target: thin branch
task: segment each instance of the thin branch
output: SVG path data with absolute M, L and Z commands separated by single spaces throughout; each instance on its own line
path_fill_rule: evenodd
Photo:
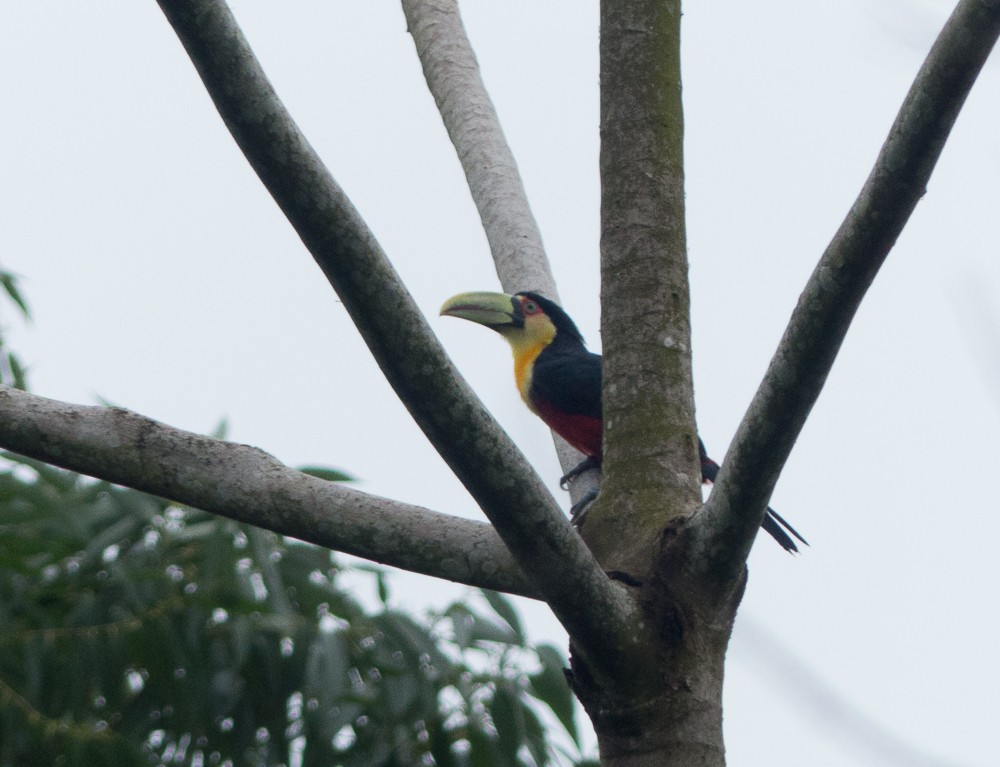
M 483 83 L 476 58 L 465 32 L 456 0 L 402 0 L 402 6 L 428 85 L 459 158 L 484 227 L 502 286 L 508 293 L 533 289 L 558 301 L 555 284 L 544 249 L 540 232 L 530 208 L 518 168 L 502 130 L 496 111 Z
M 126 486 L 325 547 L 433 577 L 538 598 L 494 529 L 489 525 L 370 495 L 340 484 L 302 474 L 257 448 L 218 440 L 174 428 L 124 409 L 66 404 L 8 387 L 0 387 L 0 442 L 5 448 L 64 468 Z
M 464 27 L 456 0 L 402 0 L 402 5 L 428 87 L 434 98 L 449 136 L 456 150 L 484 228 L 501 285 L 508 294 L 531 289 L 560 301 L 537 223 L 532 213 L 517 165 L 503 132 L 498 116 L 481 77 L 477 61 Z M 566 471 L 580 463 L 583 456 L 553 432 L 553 438 L 562 468 Z M 594 471 L 571 485 L 572 501 L 577 502 L 597 486 L 598 473 Z
M 561 512 L 529 464 L 455 371 L 375 239 L 280 102 L 223 0 L 158 1 L 190 56 L 216 106 L 244 154 L 335 288 L 391 385 L 426 435 L 487 515 L 521 567 L 570 634 L 580 651 L 609 675 L 628 665 L 630 644 L 635 633 L 635 603 L 608 578 Z
M 935 164 L 966 97 L 1000 34 L 1000 0 L 961 0 L 944 27 L 912 85 L 866 183 L 807 284 L 767 372 L 735 436 L 703 514 L 698 518 L 703 550 L 699 565 L 723 582 L 743 567 L 777 478 L 820 391 L 861 300 L 923 194 Z

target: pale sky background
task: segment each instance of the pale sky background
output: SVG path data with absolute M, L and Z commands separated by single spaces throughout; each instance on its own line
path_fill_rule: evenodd
M 36 318 L 31 327 L 0 317 L 39 394 L 85 404 L 102 397 L 176 426 L 205 433 L 228 416 L 233 439 L 262 447 L 290 464 L 325 463 L 352 471 L 367 491 L 478 519 L 482 515 L 394 398 L 330 288 L 235 146 L 155 2 L 5 3 L 0 7 L 0 63 L 5 116 L 0 126 L 0 264 L 19 273 Z M 994 55 L 969 98 L 924 198 L 862 307 L 832 374 L 777 486 L 772 503 L 813 545 L 793 559 L 763 536 L 755 551 L 727 668 L 725 730 L 732 765 L 995 765 L 1000 621 L 996 596 L 1000 390 L 1000 63 Z M 720 460 L 814 265 L 860 188 L 909 85 L 953 3 L 942 0 L 845 0 L 836 3 L 720 0 L 688 4 L 683 30 L 689 230 L 699 431 Z M 268 2 L 234 2 L 235 13 L 270 77 L 301 127 L 366 218 L 464 374 L 562 499 L 548 432 L 518 401 L 504 341 L 473 325 L 436 317 L 442 300 L 460 291 L 498 287 L 474 207 L 423 78 L 398 3 L 355 0 Z M 597 9 L 593 1 L 464 2 L 464 18 L 535 208 L 566 308 L 599 350 Z M 461 590 L 430 579 L 402 574 L 394 579 L 396 602 L 409 608 L 442 604 Z M 566 643 L 544 607 L 521 602 L 534 636 Z

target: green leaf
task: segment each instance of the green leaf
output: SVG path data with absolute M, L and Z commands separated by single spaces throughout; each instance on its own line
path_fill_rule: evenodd
M 351 663 L 344 636 L 341 632 L 319 631 L 308 650 L 305 678 L 306 687 L 304 691 L 307 696 L 318 698 L 323 706 L 328 707 L 344 694 L 347 678 L 347 673 Z M 335 730 L 330 737 L 336 734 Z
M 505 767 L 506 763 L 500 760 L 496 740 L 490 737 L 484 732 L 478 728 L 472 727 L 467 734 L 467 739 L 470 745 L 467 763 L 470 767 Z
M 575 700 L 564 675 L 565 664 L 562 653 L 552 645 L 540 644 L 535 649 L 542 668 L 538 673 L 529 676 L 531 691 L 534 696 L 549 707 L 577 746 L 581 746 L 574 716 Z
M 378 595 L 381 603 L 384 607 L 388 604 L 390 592 L 388 585 L 388 579 L 384 573 L 379 573 L 377 576 L 377 585 Z
M 24 391 L 28 391 L 27 378 L 27 372 L 17 356 L 12 352 L 7 354 L 7 358 L 13 379 L 12 383 L 13 387 Z
M 449 668 L 450 664 L 446 656 L 437 646 L 438 641 L 428 627 L 420 625 L 410 616 L 398 611 L 386 611 L 372 619 L 373 625 L 383 632 L 391 641 L 392 646 L 401 651 L 409 667 L 420 664 L 434 666 L 430 670 L 439 673 Z
M 215 428 L 207 435 L 215 439 L 222 440 L 226 439 L 229 431 L 229 422 L 228 418 L 224 417 L 219 420 L 219 421 Z
M 382 606 L 387 608 L 390 594 L 388 578 L 388 572 L 381 566 L 364 563 L 359 563 L 352 566 L 352 570 L 359 572 L 364 572 L 372 574 L 375 578 L 377 594 Z
M 463 603 L 455 603 L 449 606 L 445 614 L 452 622 L 454 640 L 459 647 L 463 649 L 484 643 L 494 643 L 512 646 L 520 646 L 520 641 L 514 630 L 506 624 L 501 624 L 488 619 L 478 614 Z
M 428 723 L 427 730 L 429 737 L 429 749 L 435 765 L 439 767 L 459 767 L 462 762 L 457 758 L 453 746 L 455 739 L 451 733 L 444 727 L 444 720 L 436 716 L 432 721 Z
M 494 611 L 498 614 L 513 631 L 519 645 L 524 646 L 527 642 L 520 619 L 511 601 L 505 596 L 499 592 L 487 589 L 481 589 L 481 592 Z
M 498 734 L 497 745 L 498 749 L 498 764 L 515 766 L 519 765 L 518 751 L 525 738 L 524 705 L 516 689 L 509 683 L 504 682 L 497 685 L 490 708 L 491 715 Z
M 450 620 L 452 628 L 452 638 L 455 644 L 462 650 L 466 649 L 470 646 L 472 639 L 472 631 L 475 619 L 468 608 L 462 604 L 457 603 L 448 607 L 445 614 Z
M 545 728 L 534 710 L 529 706 L 525 705 L 522 709 L 525 726 L 524 744 L 528 749 L 535 763 L 539 765 L 547 764 L 550 758 Z
M 357 481 L 357 479 L 343 471 L 327 467 L 315 466 L 302 466 L 297 469 L 305 474 L 332 482 L 340 482 Z
M 26 302 L 17 285 L 17 277 L 12 273 L 5 270 L 0 270 L 0 285 L 20 310 L 22 314 L 26 319 L 30 319 L 30 311 Z
M 174 543 L 182 543 L 206 540 L 218 534 L 218 523 L 214 520 L 208 520 L 191 524 L 186 524 L 178 530 L 171 533 L 171 538 Z
M 495 643 L 510 646 L 520 646 L 520 641 L 516 634 L 507 625 L 498 623 L 473 613 L 474 619 L 471 636 L 473 642 L 477 644 L 486 643 Z
M 401 719 L 413 710 L 419 694 L 417 679 L 413 674 L 406 673 L 402 674 L 390 674 L 384 675 L 383 683 L 385 688 L 384 702 L 395 719 Z

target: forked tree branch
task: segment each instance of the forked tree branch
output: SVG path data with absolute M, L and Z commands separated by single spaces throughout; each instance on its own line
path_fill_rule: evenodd
M 606 576 L 520 452 L 455 371 L 370 231 L 306 140 L 278 98 L 223 0 L 159 0 L 160 6 L 177 33 L 223 119 L 248 160 L 336 290 L 391 385 L 429 439 L 486 514 L 520 566 L 570 634 L 579 651 L 594 663 L 595 672 L 613 675 L 629 665 L 631 645 L 636 634 L 635 602 Z
M 777 478 L 821 389 L 860 302 L 921 197 L 946 140 L 967 95 L 1000 34 L 1000 0 L 961 0 L 937 39 L 909 91 L 867 181 L 808 282 L 766 374 L 734 438 L 703 514 L 697 519 L 703 544 L 698 566 L 724 583 L 743 567 Z
M 259 449 L 179 430 L 124 409 L 66 404 L 12 388 L 0 387 L 0 443 L 10 450 L 46 462 L 336 550 L 433 577 L 538 598 L 537 592 L 528 582 L 492 526 L 435 512 L 369 494 L 300 473 Z

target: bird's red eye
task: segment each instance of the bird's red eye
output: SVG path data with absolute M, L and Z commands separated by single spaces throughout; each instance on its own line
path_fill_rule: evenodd
M 522 305 L 523 310 L 526 315 L 533 315 L 539 313 L 541 310 L 538 304 L 530 299 L 525 299 Z

